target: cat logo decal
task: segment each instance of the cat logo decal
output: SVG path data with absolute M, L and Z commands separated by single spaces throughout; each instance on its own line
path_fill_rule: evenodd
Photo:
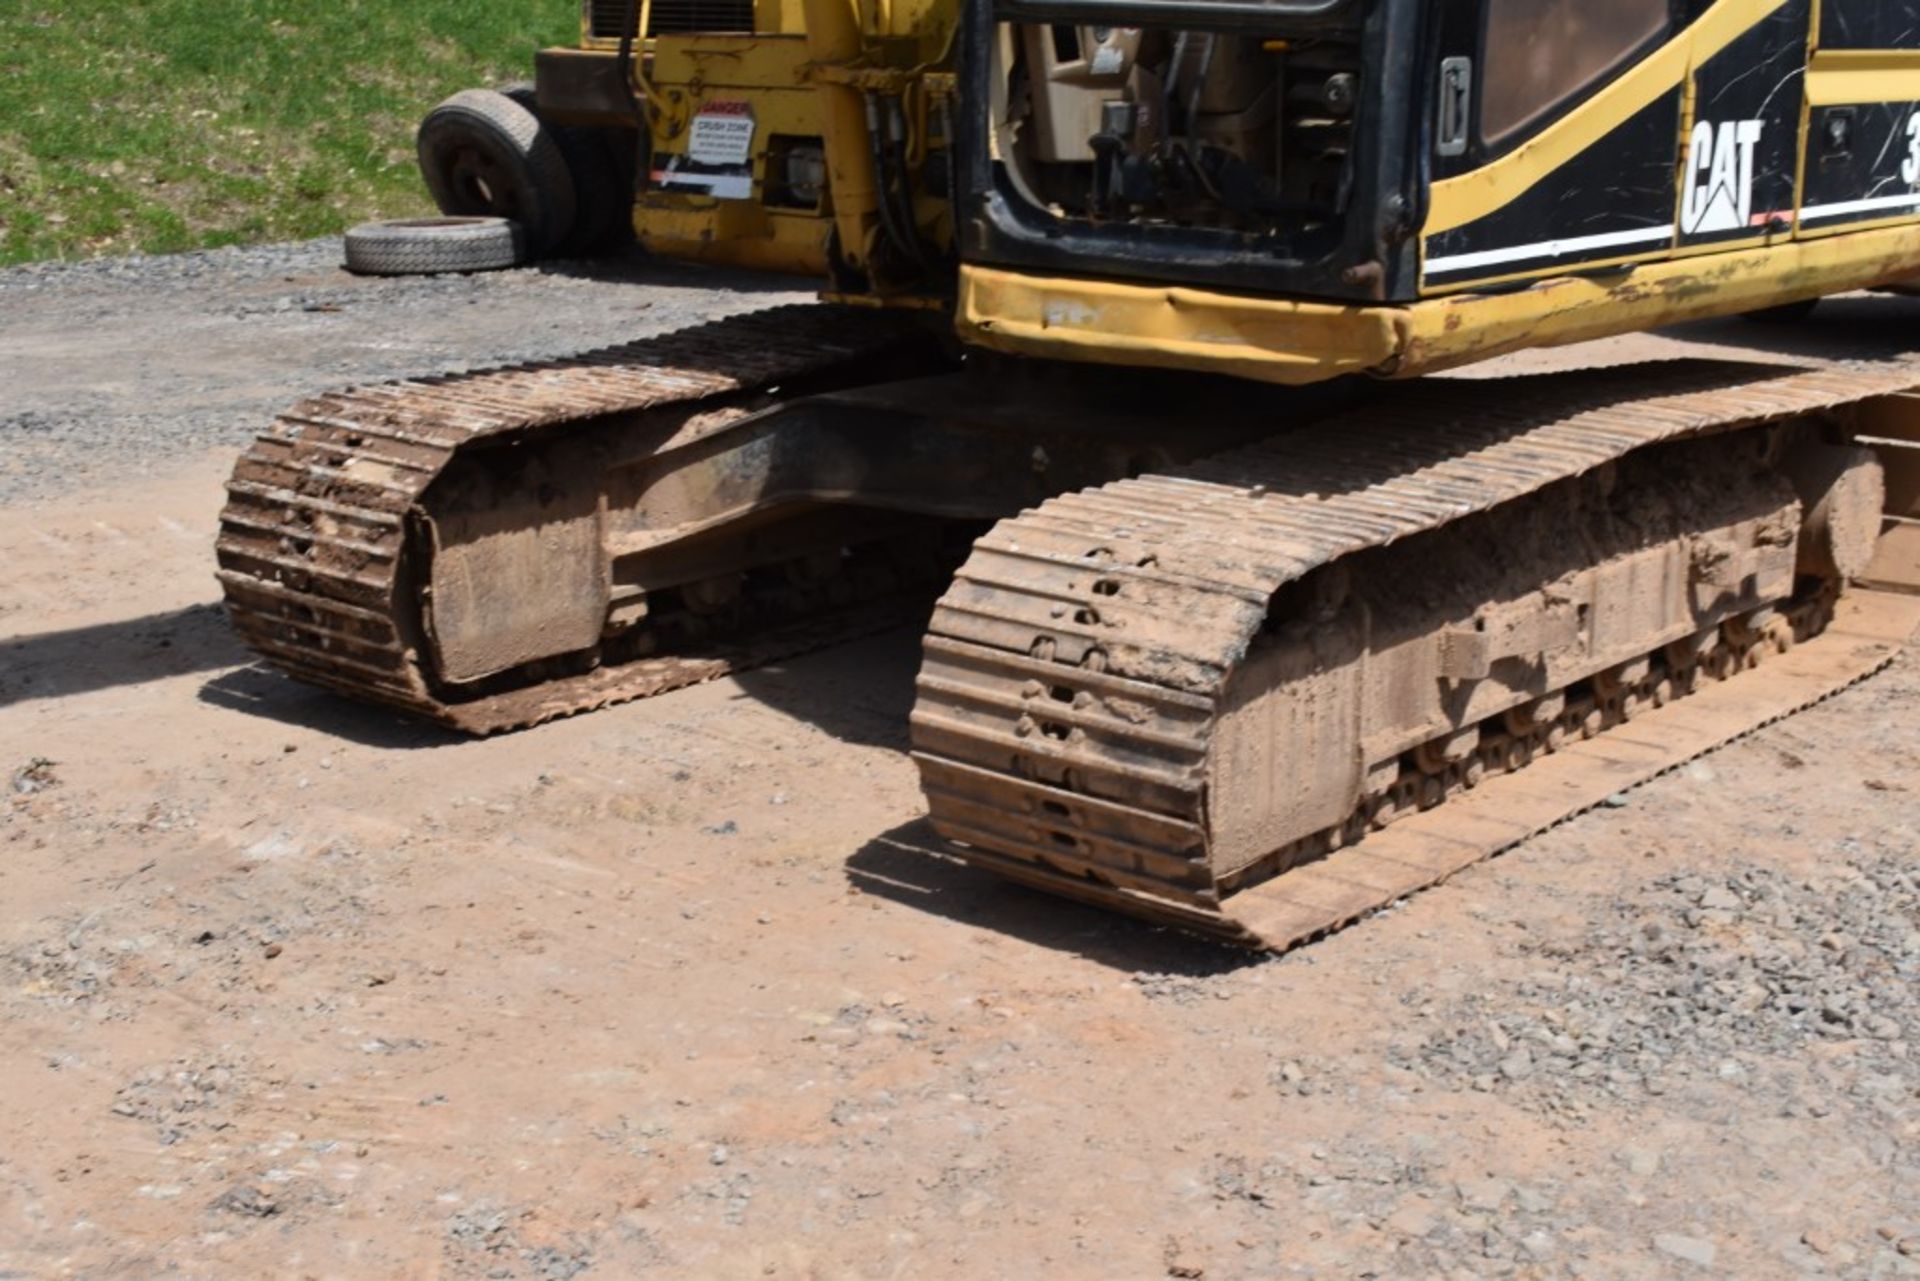
M 1687 235 L 1747 229 L 1752 222 L 1755 149 L 1763 131 L 1762 119 L 1718 122 L 1699 121 L 1692 132 L 1683 171 L 1683 195 L 1680 230 Z

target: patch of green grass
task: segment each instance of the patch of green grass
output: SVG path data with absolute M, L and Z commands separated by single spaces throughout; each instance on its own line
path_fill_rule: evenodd
M 579 9 L 563 0 L 340 0 L 321 4 L 291 0 L 0 0 L 0 263 L 142 251 L 155 252 L 333 233 L 363 218 L 421 213 L 431 206 L 414 167 L 413 136 L 418 119 L 439 99 L 461 88 L 530 79 L 535 49 L 577 39 Z

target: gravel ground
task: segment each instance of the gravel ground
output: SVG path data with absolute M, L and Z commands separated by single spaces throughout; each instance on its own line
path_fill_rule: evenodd
M 340 383 L 573 350 L 788 296 L 759 281 L 645 263 L 439 281 L 355 281 L 328 243 L 0 274 L 0 633 L 0 1277 L 916 1277 L 1917 1278 L 1920 1272 L 1920 664 L 1911 659 L 1313 946 L 1277 960 L 1243 956 L 1027 892 L 931 858 L 904 730 L 918 650 L 910 630 L 520 734 L 467 742 L 298 686 L 249 664 L 214 606 L 210 546 L 231 449 L 292 395 Z M 1706 352 L 1753 357 L 1920 349 L 1913 303 L 1859 299 L 1784 337 L 1727 325 L 1523 358 L 1513 368 Z
M 341 241 L 326 240 L 172 255 L 30 265 L 0 270 L 0 432 L 9 447 L 0 461 L 0 502 L 52 497 L 91 481 L 116 479 L 205 450 L 237 448 L 295 397 L 343 385 L 552 357 L 632 339 L 746 309 L 811 298 L 810 282 L 649 261 L 638 253 L 608 261 L 547 263 L 506 272 L 414 278 L 359 278 L 340 269 Z

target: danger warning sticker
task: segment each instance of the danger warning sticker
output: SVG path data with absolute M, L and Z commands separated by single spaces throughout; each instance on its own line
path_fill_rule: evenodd
M 743 101 L 714 101 L 706 104 L 693 118 L 686 153 L 691 160 L 704 165 L 727 166 L 746 165 L 751 159 L 755 125 L 750 104 Z

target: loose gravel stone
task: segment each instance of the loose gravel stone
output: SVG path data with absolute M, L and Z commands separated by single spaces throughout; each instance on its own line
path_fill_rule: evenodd
M 742 311 L 812 298 L 814 282 L 651 261 L 638 252 L 590 262 L 544 262 L 537 267 L 482 274 L 370 279 L 344 272 L 339 237 L 313 242 L 0 268 L 0 436 L 10 446 L 0 461 L 0 503 L 53 497 L 82 484 L 126 478 L 210 449 L 238 449 L 292 401 L 335 387 L 548 358 L 623 342 Z
M 1595 1089 L 1614 1094 L 1658 1094 L 1685 1080 L 1748 1081 L 1753 1055 L 1803 1059 L 1811 1044 L 1846 1042 L 1861 1070 L 1848 1089 L 1857 1095 L 1878 1097 L 1881 1079 L 1903 1080 L 1909 1044 L 1920 1038 L 1920 956 L 1911 923 L 1920 917 L 1920 868 L 1889 840 L 1887 848 L 1852 850 L 1821 880 L 1797 880 L 1766 867 L 1749 868 L 1722 884 L 1691 875 L 1658 879 L 1622 902 L 1583 939 L 1530 941 L 1523 948 L 1544 960 L 1573 963 L 1553 978 L 1529 977 L 1510 993 L 1474 992 L 1456 999 L 1422 1040 L 1397 1052 L 1396 1062 L 1457 1088 L 1517 1092 L 1530 1106 L 1576 1112 Z M 1688 930 L 1684 922 L 1710 902 L 1720 917 Z
M 1674 1234 L 1658 1234 L 1653 1239 L 1655 1248 L 1665 1254 L 1703 1268 L 1712 1267 L 1717 1256 L 1717 1249 L 1713 1243 L 1696 1237 Z

